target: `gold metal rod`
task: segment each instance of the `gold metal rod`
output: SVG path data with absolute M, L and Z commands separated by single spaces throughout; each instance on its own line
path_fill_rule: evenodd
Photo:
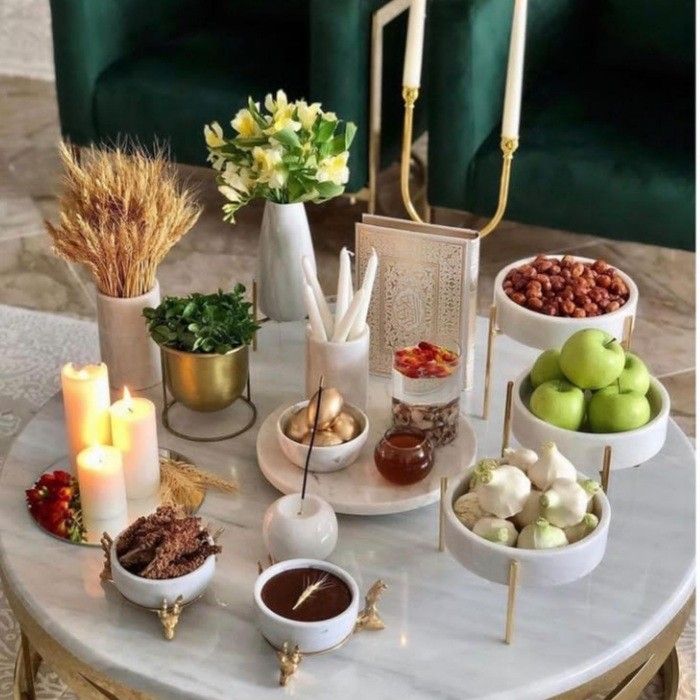
M 604 493 L 607 495 L 608 489 L 611 465 L 612 449 L 610 445 L 604 447 L 603 466 L 601 473 L 601 485 Z
M 489 323 L 487 341 L 487 350 L 485 370 L 483 403 L 482 416 L 485 421 L 488 417 L 490 408 L 490 397 L 492 364 L 495 338 L 497 334 L 497 317 L 496 319 L 497 310 L 496 306 L 492 305 L 490 310 L 489 319 Z
M 32 700 L 36 697 L 35 686 L 35 673 L 32 647 L 29 639 L 24 632 L 21 632 L 21 652 L 23 665 L 26 696 L 28 700 Z
M 623 347 L 628 351 L 631 351 L 632 347 L 632 340 L 634 328 L 634 322 L 635 320 L 634 316 L 629 316 L 625 319 L 624 328 L 624 338 L 622 342 Z
M 505 451 L 509 444 L 511 426 L 514 382 L 510 380 L 507 385 L 506 400 L 504 413 L 502 441 L 501 456 L 504 456 Z
M 511 644 L 513 639 L 514 629 L 515 602 L 519 576 L 519 565 L 517 561 L 513 560 L 510 562 L 508 592 L 507 609 L 505 640 L 506 644 Z
M 420 89 L 417 87 L 411 87 L 403 86 L 404 114 L 404 125 L 401 156 L 400 180 L 402 200 L 409 215 L 416 222 L 423 223 L 412 202 L 410 191 L 410 175 L 411 153 L 413 133 L 413 120 L 414 106 L 419 94 Z
M 443 553 L 445 549 L 445 530 L 444 523 L 445 519 L 444 512 L 446 491 L 447 491 L 448 477 L 441 477 L 440 482 L 440 486 L 439 517 L 438 523 L 439 527 L 438 540 L 438 550 Z
M 518 138 L 510 138 L 502 137 L 500 144 L 503 155 L 502 169 L 499 192 L 499 198 L 496 212 L 492 218 L 479 232 L 480 237 L 484 237 L 490 234 L 498 225 L 504 216 L 508 199 L 510 176 L 513 157 L 514 152 L 517 150 L 519 143 Z
M 253 320 L 257 325 L 258 319 L 258 302 L 257 281 L 253 278 L 252 285 L 252 300 Z M 253 335 L 252 346 L 252 350 L 255 351 L 257 350 L 257 329 Z

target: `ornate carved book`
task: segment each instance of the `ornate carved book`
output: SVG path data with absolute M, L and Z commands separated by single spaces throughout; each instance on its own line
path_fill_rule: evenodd
M 370 333 L 370 372 L 377 374 L 390 374 L 394 349 L 423 340 L 441 343 L 459 343 L 464 356 L 465 386 L 471 388 L 473 376 L 475 319 L 479 260 L 479 237 L 477 232 L 460 228 L 418 223 L 408 220 L 364 214 L 362 222 L 356 224 L 356 277 L 359 285 L 372 248 L 376 250 L 379 257 L 379 265 L 368 314 Z

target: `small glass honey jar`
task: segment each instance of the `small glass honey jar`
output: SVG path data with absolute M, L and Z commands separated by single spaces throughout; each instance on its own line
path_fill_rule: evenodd
M 389 481 L 398 485 L 410 485 L 418 482 L 427 476 L 433 468 L 434 454 L 433 444 L 424 432 L 411 426 L 395 426 L 387 430 L 375 448 L 374 458 L 378 471 Z

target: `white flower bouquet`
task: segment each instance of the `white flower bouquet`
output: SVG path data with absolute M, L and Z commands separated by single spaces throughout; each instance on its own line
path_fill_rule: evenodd
M 280 89 L 274 98 L 267 94 L 264 105 L 266 113 L 249 97 L 247 108 L 238 111 L 231 124 L 236 134 L 231 138 L 225 137 L 221 126 L 217 122 L 204 126 L 204 134 L 209 153 L 208 160 L 217 172 L 218 189 L 228 201 L 223 207 L 224 220 L 233 222 L 236 211 L 253 199 L 262 198 L 276 203 L 321 202 L 342 194 L 349 177 L 347 164 L 350 146 L 356 131 L 355 124 L 348 122 L 341 126 L 341 122 L 333 112 L 323 112 L 320 103 L 307 104 L 304 100 L 289 102 L 285 93 Z

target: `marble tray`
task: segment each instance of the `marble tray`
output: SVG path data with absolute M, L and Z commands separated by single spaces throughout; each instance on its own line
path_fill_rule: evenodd
M 398 486 L 390 483 L 379 474 L 374 463 L 373 452 L 376 444 L 390 424 L 388 408 L 370 407 L 368 414 L 370 425 L 368 438 L 357 461 L 345 469 L 328 473 L 309 473 L 309 491 L 327 501 L 337 513 L 357 515 L 382 515 L 405 512 L 435 503 L 439 500 L 441 477 L 452 477 L 459 474 L 473 463 L 476 453 L 476 436 L 465 415 L 460 415 L 457 439 L 452 444 L 437 448 L 434 468 L 424 480 L 409 486 Z M 266 478 L 274 487 L 286 494 L 301 491 L 303 471 L 286 458 L 279 446 L 276 430 L 276 425 L 280 415 L 289 406 L 285 404 L 268 415 L 259 430 L 257 441 L 257 455 L 259 467 Z

